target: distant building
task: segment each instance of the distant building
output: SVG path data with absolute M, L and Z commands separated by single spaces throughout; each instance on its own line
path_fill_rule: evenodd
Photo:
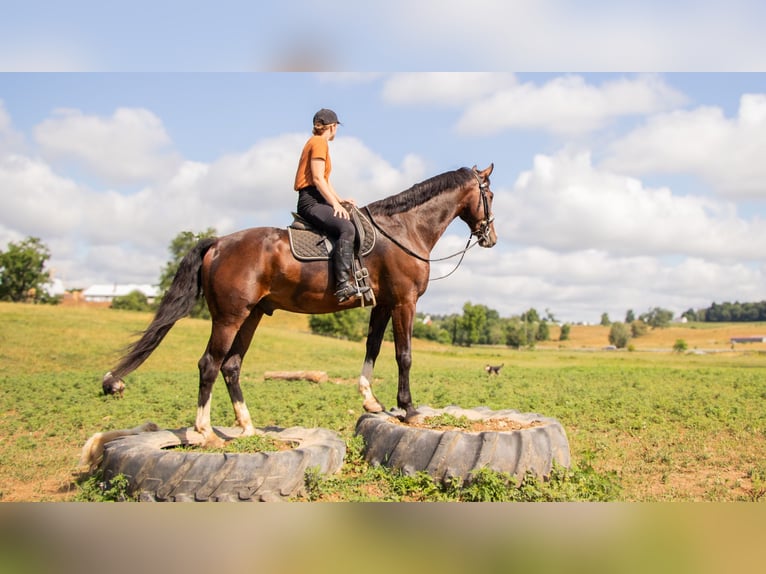
M 733 337 L 729 339 L 732 344 L 737 343 L 761 343 L 766 342 L 766 336 L 749 336 L 745 337 Z
M 57 278 L 52 278 L 47 284 L 42 285 L 42 289 L 51 297 L 58 297 L 63 296 L 66 292 L 64 285 L 62 280 Z
M 134 291 L 138 291 L 144 294 L 150 303 L 154 301 L 160 294 L 159 287 L 146 284 L 95 284 L 82 291 L 82 297 L 86 302 L 93 303 L 111 303 L 117 297 L 125 296 Z

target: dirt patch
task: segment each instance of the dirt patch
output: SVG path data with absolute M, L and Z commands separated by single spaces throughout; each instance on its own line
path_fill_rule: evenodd
M 20 502 L 37 501 L 60 502 L 72 500 L 77 491 L 73 477 L 62 471 L 58 473 L 58 476 L 44 479 L 38 482 L 27 482 L 11 478 L 3 480 L 2 502 Z
M 440 421 L 440 417 L 427 417 L 420 422 L 406 423 L 393 418 L 393 422 L 397 424 L 418 428 L 435 430 L 440 431 L 459 431 L 475 433 L 486 432 L 498 432 L 522 430 L 542 426 L 546 423 L 542 421 L 534 421 L 527 423 L 499 418 L 483 420 L 459 420 L 456 425 L 454 422 Z
M 268 436 L 259 435 L 255 435 L 250 437 L 241 437 L 229 440 L 221 447 L 206 447 L 194 444 L 189 444 L 170 447 L 174 450 L 180 450 L 192 452 L 215 453 L 243 453 L 268 452 L 279 452 L 291 450 L 298 446 L 298 442 L 292 441 L 278 440 Z

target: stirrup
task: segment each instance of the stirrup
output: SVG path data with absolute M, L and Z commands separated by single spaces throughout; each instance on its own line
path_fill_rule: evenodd
M 341 303 L 353 297 L 361 298 L 363 294 L 370 290 L 370 286 L 353 286 L 350 282 L 342 283 L 335 292 L 336 299 Z

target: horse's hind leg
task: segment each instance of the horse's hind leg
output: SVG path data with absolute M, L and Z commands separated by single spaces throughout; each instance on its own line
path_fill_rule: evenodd
M 227 387 L 234 411 L 237 425 L 241 427 L 243 436 L 252 436 L 255 431 L 240 385 L 241 366 L 245 355 L 250 345 L 255 331 L 263 315 L 261 310 L 255 309 L 241 327 L 234 340 L 233 344 L 222 365 L 221 371 Z
M 366 353 L 361 375 L 359 380 L 358 389 L 363 398 L 363 407 L 366 412 L 380 412 L 386 409 L 375 396 L 372 390 L 373 369 L 380 350 L 386 327 L 390 319 L 391 315 L 390 310 L 380 305 L 372 308 L 370 319 L 366 344 Z
M 203 444 L 209 446 L 221 445 L 223 441 L 215 435 L 211 424 L 210 411 L 213 386 L 221 369 L 224 359 L 229 352 L 241 325 L 236 324 L 230 325 L 224 325 L 214 322 L 210 339 L 205 352 L 198 363 L 200 377 L 199 382 L 199 390 L 195 430 L 203 435 L 204 439 Z

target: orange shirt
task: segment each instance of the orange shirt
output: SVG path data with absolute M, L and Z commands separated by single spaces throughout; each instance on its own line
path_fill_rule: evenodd
M 328 181 L 332 166 L 329 151 L 329 145 L 327 139 L 321 136 L 314 135 L 306 143 L 301 154 L 295 178 L 294 189 L 297 191 L 303 188 L 314 185 L 310 162 L 314 159 L 323 159 L 325 164 L 324 178 Z

